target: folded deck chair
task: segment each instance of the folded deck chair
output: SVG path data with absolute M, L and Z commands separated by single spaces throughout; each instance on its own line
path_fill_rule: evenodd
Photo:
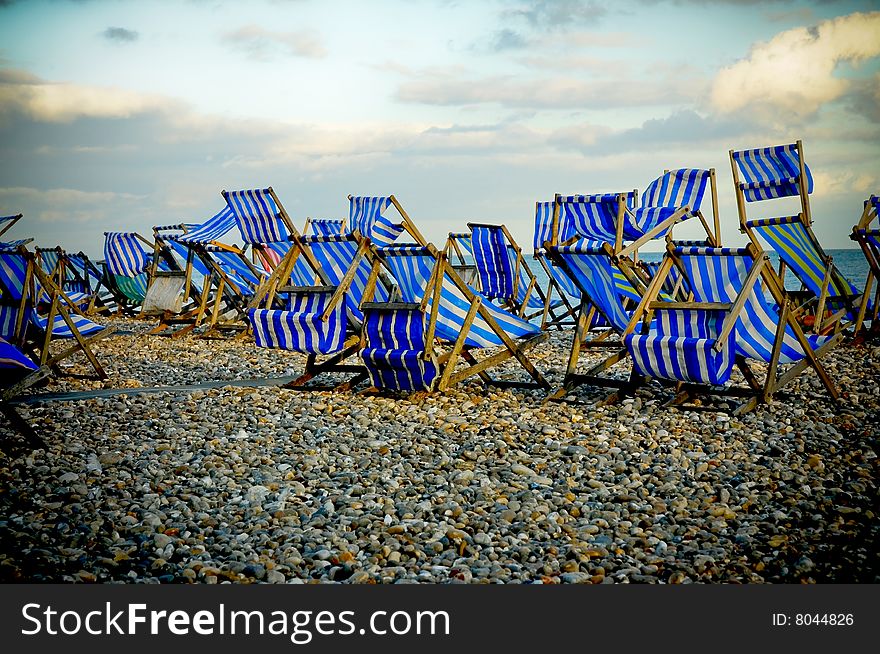
M 33 447 L 42 447 L 46 444 L 34 431 L 32 427 L 19 415 L 9 401 L 29 387 L 41 380 L 48 374 L 46 367 L 38 366 L 13 345 L 0 336 L 0 411 L 28 442 Z
M 134 316 L 136 308 L 142 306 L 148 287 L 148 273 L 151 261 L 149 252 L 153 250 L 154 244 L 135 232 L 105 232 L 104 257 L 104 284 L 113 295 L 119 311 Z
M 430 245 L 407 244 L 375 248 L 377 258 L 373 266 L 384 265 L 397 284 L 398 297 L 386 302 L 375 302 L 368 296 L 362 306 L 365 323 L 360 354 L 374 387 L 385 390 L 410 392 L 442 389 L 477 374 L 487 383 L 502 386 L 549 387 L 543 376 L 525 355 L 525 351 L 548 338 L 537 326 L 487 301 L 459 277 L 444 255 Z M 516 359 L 530 377 L 531 381 L 494 379 L 485 371 L 511 358 Z M 475 350 L 496 347 L 502 350 L 479 360 L 472 355 Z M 443 353 L 435 353 L 435 337 L 447 347 Z M 461 358 L 469 365 L 460 370 L 454 369 Z
M 78 351 L 82 351 L 100 378 L 105 378 L 106 374 L 90 348 L 91 343 L 113 332 L 84 316 L 71 311 L 72 301 L 60 287 L 43 272 L 32 253 L 21 247 L 17 250 L 0 252 L 0 337 L 29 354 L 34 362 L 61 372 L 56 363 Z M 73 340 L 73 344 L 53 354 L 51 347 L 54 340 Z M 50 298 L 47 303 L 40 300 L 46 297 Z
M 864 202 L 864 209 L 860 220 L 853 228 L 850 238 L 859 244 L 868 264 L 868 273 L 862 295 L 855 327 L 856 334 L 860 332 L 867 316 L 871 322 L 871 331 L 876 332 L 880 327 L 880 321 L 878 321 L 878 309 L 880 309 L 880 220 L 880 197 L 872 195 L 869 199 Z M 872 300 L 872 287 L 877 282 L 877 288 Z
M 505 226 L 476 223 L 468 223 L 469 233 L 463 234 L 449 233 L 446 251 L 455 248 L 460 257 L 464 251 L 474 262 L 477 283 L 473 286 L 479 289 L 483 296 L 508 310 L 529 320 L 543 314 L 545 305 L 545 296 L 523 256 L 522 251 Z
M 806 325 L 812 323 L 813 331 L 818 333 L 831 329 L 845 328 L 856 321 L 862 297 L 860 292 L 836 267 L 831 256 L 826 253 L 813 232 L 809 196 L 813 189 L 813 176 L 804 159 L 802 141 L 793 144 L 729 152 L 732 169 L 741 229 L 757 247 L 763 239 L 780 257 L 779 277 L 784 280 L 787 266 L 802 285 L 801 293 L 789 293 L 798 303 L 796 313 L 804 316 Z M 750 220 L 747 215 L 747 204 L 795 196 L 800 200 L 800 212 L 793 216 Z M 826 309 L 830 310 L 831 315 L 826 315 Z
M 793 312 L 791 302 L 765 254 L 752 243 L 745 248 L 676 247 L 670 243 L 661 269 L 627 326 L 624 341 L 632 357 L 634 373 L 638 376 L 670 380 L 680 384 L 680 391 L 670 404 L 680 404 L 701 393 L 742 396 L 749 398 L 734 411 L 739 414 L 749 411 L 760 402 L 766 402 L 781 388 L 809 367 L 814 368 L 832 400 L 839 395 L 819 358 L 843 338 L 841 333 L 825 336 L 804 333 Z M 688 279 L 694 298 L 684 302 L 659 300 L 658 295 L 662 280 L 674 264 Z M 740 369 L 747 383 L 747 388 L 728 387 L 734 365 Z M 763 384 L 748 364 L 750 360 L 768 364 Z

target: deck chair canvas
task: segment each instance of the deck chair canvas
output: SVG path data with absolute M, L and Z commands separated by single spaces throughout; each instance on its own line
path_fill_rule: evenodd
M 32 253 L 21 247 L 13 251 L 8 250 L 0 252 L 0 337 L 30 356 L 35 363 L 52 368 L 60 373 L 57 363 L 81 350 L 100 379 L 106 378 L 106 374 L 91 349 L 91 343 L 112 334 L 111 330 L 70 309 L 74 304 L 64 291 L 43 272 Z M 52 352 L 53 343 L 60 340 L 74 343 L 56 352 Z M 49 302 L 42 302 L 40 298 L 48 298 Z
M 45 366 L 38 366 L 13 345 L 0 336 L 0 412 L 5 416 L 14 429 L 18 431 L 33 448 L 44 447 L 45 443 L 35 432 L 31 426 L 20 416 L 10 401 L 25 390 L 40 381 L 49 373 Z
M 360 306 L 366 294 L 384 300 L 389 298 L 390 286 L 378 269 L 374 276 L 370 242 L 389 242 L 404 232 L 416 239 L 422 238 L 394 196 L 380 197 L 349 196 L 350 214 L 348 225 L 355 228 L 345 234 L 300 235 L 294 231 L 289 237 L 291 245 L 284 258 L 255 295 L 249 309 L 249 318 L 257 345 L 292 350 L 307 355 L 304 373 L 285 386 L 289 388 L 305 388 L 305 384 L 321 374 L 345 373 L 349 378 L 332 387 L 339 390 L 351 388 L 367 378 L 364 366 L 346 364 L 346 360 L 358 351 L 364 318 Z M 397 208 L 401 221 L 395 222 L 384 214 L 391 205 Z
M 623 380 L 603 375 L 627 356 L 622 337 L 634 308 L 647 290 L 652 279 L 644 267 L 639 266 L 636 257 L 639 248 L 653 239 L 665 236 L 670 240 L 672 227 L 686 219 L 697 217 L 712 244 L 719 240 L 717 207 L 713 170 L 679 169 L 666 172 L 650 184 L 642 196 L 640 207 L 635 207 L 635 192 L 581 196 L 556 196 L 552 231 L 544 246 L 550 257 L 574 283 L 579 292 L 580 304 L 567 367 L 562 386 L 550 395 L 550 399 L 560 399 L 578 385 L 613 386 L 624 392 L 632 386 L 632 379 Z M 584 373 L 577 373 L 578 359 L 583 348 L 613 348 L 613 352 Z M 714 230 L 702 215 L 701 206 L 707 190 L 711 190 Z M 594 338 L 587 340 L 588 332 L 596 324 L 604 329 Z M 568 221 L 571 225 L 571 236 L 558 232 Z
M 868 273 L 862 294 L 855 326 L 856 334 L 861 331 L 866 318 L 871 321 L 871 331 L 876 332 L 880 327 L 878 320 L 878 310 L 880 310 L 880 219 L 880 197 L 872 195 L 864 204 L 863 212 L 859 221 L 853 228 L 850 238 L 858 244 L 864 255 L 868 264 Z M 876 282 L 877 287 L 872 299 L 872 290 Z
M 845 328 L 856 321 L 862 294 L 837 268 L 832 257 L 825 252 L 812 230 L 812 217 L 809 197 L 813 190 L 813 176 L 804 159 L 802 141 L 792 144 L 729 152 L 741 229 L 758 248 L 764 240 L 780 257 L 779 277 L 784 280 L 787 267 L 803 286 L 801 292 L 788 292 L 799 303 L 794 312 L 805 317 L 805 324 L 812 324 L 814 333 Z M 797 215 L 772 218 L 748 219 L 747 205 L 786 197 L 797 197 L 800 202 L 800 210 Z
M 80 276 L 77 270 L 69 264 L 66 252 L 60 247 L 53 248 L 35 248 L 36 259 L 42 269 L 53 282 L 66 292 L 67 297 L 74 302 L 73 308 L 79 312 L 87 313 L 89 307 L 95 299 L 89 289 L 88 280 Z M 42 301 L 48 301 L 48 297 L 44 297 Z
M 360 354 L 375 389 L 404 392 L 441 390 L 477 374 L 486 383 L 504 387 L 516 386 L 546 388 L 550 386 L 524 353 L 548 337 L 537 326 L 487 301 L 460 278 L 443 253 L 429 245 L 407 244 L 375 248 L 374 275 L 378 274 L 378 266 L 385 266 L 397 284 L 397 296 L 390 301 L 376 302 L 368 295 L 362 305 L 365 318 Z M 516 359 L 531 380 L 502 380 L 491 377 L 486 371 L 510 359 Z M 501 350 L 479 360 L 473 355 L 477 350 L 496 347 Z M 435 339 L 446 346 L 443 352 L 436 352 Z M 462 369 L 455 369 L 460 360 L 468 364 Z
M 660 271 L 634 313 L 624 333 L 624 341 L 632 359 L 634 376 L 669 380 L 677 383 L 679 392 L 668 404 L 679 405 L 701 394 L 714 394 L 747 398 L 734 410 L 736 414 L 746 413 L 771 397 L 810 366 L 814 369 L 831 398 L 836 400 L 839 394 L 819 359 L 843 338 L 841 333 L 825 336 L 804 333 L 793 312 L 790 299 L 769 263 L 769 257 L 751 243 L 745 248 L 677 247 L 670 243 Z M 688 280 L 693 296 L 686 301 L 667 301 L 658 296 L 664 279 L 674 265 Z M 746 388 L 728 385 L 734 366 L 739 367 L 747 384 Z M 749 360 L 767 363 L 767 371 L 762 383 L 749 365 Z
M 548 279 L 547 287 L 544 292 L 545 304 L 542 316 L 542 329 L 553 327 L 560 329 L 575 325 L 577 321 L 577 313 L 579 304 L 580 290 L 561 268 L 548 257 L 545 245 L 552 240 L 553 221 L 555 201 L 535 203 L 535 222 L 533 240 L 533 256 L 542 268 Z M 559 242 L 568 242 L 575 234 L 574 227 L 571 221 L 566 219 L 566 213 L 558 215 Z
M 149 253 L 154 249 L 155 245 L 136 232 L 105 232 L 104 255 L 104 284 L 112 294 L 117 304 L 117 310 L 133 316 L 142 304 L 146 296 L 151 258 Z
M 67 279 L 63 288 L 66 291 L 77 291 L 86 295 L 90 299 L 84 310 L 87 315 L 98 313 L 107 313 L 113 310 L 114 304 L 112 295 L 102 282 L 102 275 L 100 270 L 83 251 L 74 254 L 65 253 L 64 262 Z
M 474 261 L 474 285 L 485 298 L 528 320 L 544 313 L 545 303 L 544 292 L 525 260 L 522 251 L 505 226 L 479 223 L 468 223 L 469 233 L 449 233 L 445 250 L 448 258 L 451 253 L 455 254 L 463 268 L 470 259 Z M 556 308 L 562 301 L 557 301 L 552 308 Z

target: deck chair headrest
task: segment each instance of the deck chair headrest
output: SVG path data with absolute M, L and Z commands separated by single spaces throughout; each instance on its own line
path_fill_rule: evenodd
M 688 206 L 692 213 L 699 210 L 704 196 L 707 184 L 711 174 L 709 170 L 699 169 L 682 169 L 668 171 L 649 184 L 642 196 L 641 203 L 642 207 L 659 207 L 676 208 Z
M 350 205 L 349 224 L 350 233 L 356 233 L 369 238 L 375 243 L 381 246 L 393 243 L 404 229 L 402 221 L 397 224 L 383 214 L 393 204 L 393 196 L 349 196 Z
M 799 195 L 800 171 L 801 154 L 798 150 L 798 143 L 731 152 L 732 159 L 736 164 L 742 178 L 739 185 L 747 202 L 751 202 Z M 813 193 L 813 178 L 809 168 L 804 161 L 804 167 L 807 179 L 807 193 Z
M 283 210 L 279 204 L 273 190 L 269 188 L 261 189 L 230 191 L 223 190 L 222 193 L 246 244 L 283 241 L 288 237 L 289 231 L 285 223 Z

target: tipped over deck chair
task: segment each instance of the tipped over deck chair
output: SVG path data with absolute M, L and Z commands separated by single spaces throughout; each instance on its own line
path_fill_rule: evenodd
M 814 369 L 831 398 L 836 400 L 839 394 L 819 358 L 843 338 L 841 333 L 825 336 L 804 333 L 793 312 L 791 302 L 765 254 L 752 244 L 744 248 L 679 247 L 669 244 L 661 269 L 634 313 L 625 331 L 624 341 L 632 359 L 634 376 L 669 380 L 676 383 L 679 391 L 669 404 L 679 405 L 701 394 L 744 396 L 747 400 L 734 411 L 738 414 L 749 411 L 762 402 L 767 402 L 778 391 L 809 367 Z M 664 280 L 673 266 L 678 267 L 692 290 L 692 297 L 686 301 L 663 300 L 658 296 Z M 729 386 L 734 364 L 741 370 L 747 384 L 745 388 Z M 767 372 L 762 383 L 748 364 L 749 360 L 767 363 Z
M 388 302 L 376 302 L 368 295 L 362 305 L 365 323 L 360 354 L 374 387 L 381 390 L 406 392 L 440 390 L 478 374 L 484 382 L 499 386 L 549 387 L 545 379 L 526 356 L 525 351 L 548 338 L 537 326 L 487 301 L 460 278 L 443 253 L 430 245 L 406 244 L 377 248 L 372 276 L 377 275 L 382 264 L 396 282 L 397 295 Z M 531 379 L 527 381 L 494 379 L 486 371 L 509 359 L 516 359 Z M 479 360 L 472 354 L 475 350 L 495 347 L 502 350 Z M 445 345 L 445 352 L 436 352 L 435 338 Z M 458 371 L 455 365 L 462 359 L 469 365 Z
M 34 363 L 50 367 L 57 372 L 61 372 L 57 365 L 62 360 L 81 350 L 100 379 L 106 378 L 106 374 L 91 349 L 91 343 L 114 332 L 71 310 L 75 305 L 62 289 L 44 272 L 36 261 L 34 255 L 23 247 L 13 250 L 0 251 L 0 337 L 31 356 Z M 73 340 L 74 344 L 53 354 L 51 347 L 54 340 Z
M 867 316 L 871 323 L 871 332 L 877 332 L 880 327 L 880 321 L 878 321 L 878 310 L 880 310 L 880 219 L 880 197 L 873 195 L 864 202 L 863 212 L 859 221 L 853 228 L 850 238 L 858 244 L 866 259 L 868 266 L 868 272 L 860 304 L 855 327 L 856 334 L 860 332 Z M 872 287 L 877 282 L 877 288 L 872 301 Z
M 741 229 L 757 247 L 761 240 L 770 245 L 780 258 L 779 277 L 784 280 L 786 266 L 803 286 L 800 292 L 789 291 L 789 295 L 797 301 L 796 314 L 803 314 L 815 333 L 844 328 L 856 322 L 862 298 L 860 291 L 837 269 L 832 257 L 825 252 L 812 230 L 812 218 L 809 196 L 813 189 L 812 173 L 804 160 L 802 141 L 792 144 L 729 152 Z M 751 220 L 747 217 L 747 204 L 796 196 L 800 202 L 800 210 L 797 215 Z M 830 309 L 832 315 L 826 315 L 826 309 Z

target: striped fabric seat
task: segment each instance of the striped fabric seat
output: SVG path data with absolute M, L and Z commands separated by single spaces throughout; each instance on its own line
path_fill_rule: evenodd
M 634 367 L 640 374 L 651 377 L 713 385 L 722 385 L 730 379 L 734 361 L 733 331 L 729 333 L 720 351 L 715 347 L 726 313 L 719 311 L 700 311 L 683 309 L 660 311 L 655 323 L 654 332 L 649 334 L 629 334 L 623 339 L 633 360 Z
M 9 250 L 13 250 L 17 249 L 22 246 L 26 246 L 34 240 L 31 238 L 27 238 L 25 239 L 20 239 L 12 241 L 0 242 L 0 251 Z
M 710 171 L 698 169 L 679 169 L 666 172 L 650 184 L 643 194 L 640 205 L 634 212 L 634 221 L 643 235 L 671 216 L 680 208 L 689 207 L 689 212 L 682 218 L 686 219 L 700 210 L 710 176 Z M 666 230 L 657 234 L 656 238 L 664 237 Z
M 336 286 L 341 285 L 346 274 L 353 263 L 358 249 L 358 240 L 352 236 L 307 236 L 302 238 L 302 242 L 311 249 L 324 274 L 326 283 Z M 345 303 L 350 318 L 357 324 L 362 324 L 364 317 L 360 307 L 371 268 L 370 262 L 365 258 L 361 258 L 357 266 L 354 277 L 346 294 Z M 387 290 L 382 284 L 377 284 L 375 290 L 375 300 L 380 303 L 388 300 Z
M 582 242 L 567 246 L 556 247 L 557 256 L 563 261 L 567 271 L 577 286 L 578 290 L 576 297 L 586 296 L 616 331 L 623 332 L 630 319 L 630 313 L 623 307 L 622 297 L 633 297 L 637 301 L 641 299 L 626 279 L 610 262 L 605 251 L 587 243 Z M 622 295 L 621 288 L 626 289 L 626 293 Z M 623 278 L 622 282 L 617 281 L 619 277 Z
M 83 315 L 71 313 L 70 316 L 77 331 L 83 336 L 88 336 L 104 330 L 103 326 L 92 321 Z M 52 338 L 74 338 L 74 333 L 61 315 L 56 315 L 53 320 L 52 329 Z M 34 310 L 31 315 L 31 323 L 44 332 L 48 330 L 48 318 L 41 316 Z
M 580 291 L 571 279 L 557 266 L 545 256 L 544 244 L 552 240 L 552 225 L 554 202 L 537 202 L 536 207 L 535 224 L 533 244 L 535 257 L 544 261 L 549 274 L 559 287 L 571 298 L 576 298 L 580 296 Z M 559 241 L 561 244 L 577 234 L 573 225 L 566 212 L 560 212 Z
M 739 185 L 747 202 L 752 202 L 799 195 L 800 171 L 800 155 L 797 144 L 784 145 L 738 151 L 733 151 L 731 155 L 742 178 Z M 809 167 L 804 163 L 807 180 L 807 193 L 813 193 L 813 179 Z
M 105 259 L 105 264 L 109 273 L 116 276 L 135 277 L 148 269 L 149 263 L 149 257 L 136 234 L 128 232 L 106 232 L 105 237 L 104 253 Z
M 349 229 L 351 233 L 356 233 L 370 238 L 372 242 L 380 246 L 388 245 L 394 242 L 404 229 L 402 223 L 395 223 L 383 214 L 392 205 L 391 196 L 383 197 L 351 196 L 350 200 Z
M 16 347 L 0 337 L 0 370 L 4 369 L 27 370 L 37 370 L 38 366 L 35 364 Z
M 802 221 L 797 217 L 750 221 L 748 227 L 762 237 L 791 269 L 799 280 L 804 283 L 811 292 L 818 297 L 822 292 L 822 286 L 827 270 L 824 255 Z M 858 296 L 861 292 L 834 268 L 829 279 L 828 292 L 832 306 L 839 306 L 840 302 L 834 302 L 834 296 Z
M 113 276 L 115 284 L 118 289 L 127 299 L 136 304 L 142 304 L 146 296 L 148 284 L 148 274 L 144 272 L 132 277 L 117 275 Z
M 426 337 L 425 314 L 417 309 L 367 309 L 364 326 L 366 343 L 360 354 L 374 387 L 390 390 L 412 392 L 430 390 L 439 373 L 438 366 L 432 357 L 425 357 Z
M 606 194 L 557 196 L 560 217 L 564 216 L 564 222 L 570 222 L 575 233 L 581 238 L 596 242 L 614 242 L 616 238 L 619 202 L 619 196 L 623 195 L 625 207 L 630 210 L 623 213 L 623 239 L 634 241 L 645 234 L 633 220 L 631 211 L 635 206 L 636 194 L 632 191 L 623 194 Z
M 639 374 L 651 377 L 716 385 L 729 381 L 734 355 L 770 363 L 780 316 L 774 304 L 767 298 L 763 280 L 760 276 L 749 293 L 742 310 L 737 315 L 728 340 L 716 346 L 715 339 L 726 312 L 686 310 L 674 311 L 673 316 L 656 321 L 647 334 L 630 334 L 624 339 Z M 674 254 L 682 263 L 696 302 L 733 304 L 743 290 L 746 279 L 755 261 L 745 249 L 691 247 L 674 249 Z M 784 364 L 800 362 L 806 355 L 790 326 L 785 324 L 778 361 Z M 808 335 L 807 340 L 811 349 L 816 350 L 833 337 Z
M 216 242 L 236 227 L 236 216 L 232 209 L 227 205 L 216 214 L 203 223 L 195 226 L 184 233 L 171 239 L 187 244 L 210 244 Z
M 309 224 L 311 235 L 318 236 L 331 236 L 343 234 L 344 221 L 340 219 L 310 219 Z
M 231 283 L 235 285 L 235 292 L 243 296 L 248 296 L 252 295 L 262 280 L 252 269 L 242 255 L 237 251 L 230 251 L 224 248 L 213 246 L 204 246 L 204 250 Z
M 402 301 L 412 303 L 420 303 L 428 287 L 435 261 L 433 255 L 422 246 L 403 245 L 382 248 L 382 253 L 398 286 Z M 448 277 L 443 278 L 435 335 L 442 340 L 454 342 L 462 331 L 465 317 L 470 307 L 470 303 Z M 504 332 L 514 339 L 539 334 L 540 328 L 494 305 L 487 303 L 483 306 Z M 467 346 L 484 348 L 502 345 L 503 341 L 479 314 L 475 318 L 465 340 Z M 431 297 L 427 303 L 426 313 L 430 313 L 433 302 Z
M 479 225 L 471 228 L 471 247 L 477 269 L 483 296 L 492 299 L 502 299 L 509 300 L 514 298 L 514 262 L 511 258 L 507 242 L 500 226 Z
M 325 321 L 320 319 L 333 293 L 329 292 L 293 294 L 288 310 L 248 309 L 248 320 L 252 328 L 257 347 L 284 349 L 309 354 L 332 354 L 342 349 L 346 332 L 345 306 L 339 302 Z
M 222 194 L 226 201 L 229 209 L 233 212 L 235 221 L 246 244 L 277 242 L 287 240 L 289 233 L 283 212 L 277 201 L 271 188 L 262 189 L 234 191 L 230 192 L 224 190 Z

